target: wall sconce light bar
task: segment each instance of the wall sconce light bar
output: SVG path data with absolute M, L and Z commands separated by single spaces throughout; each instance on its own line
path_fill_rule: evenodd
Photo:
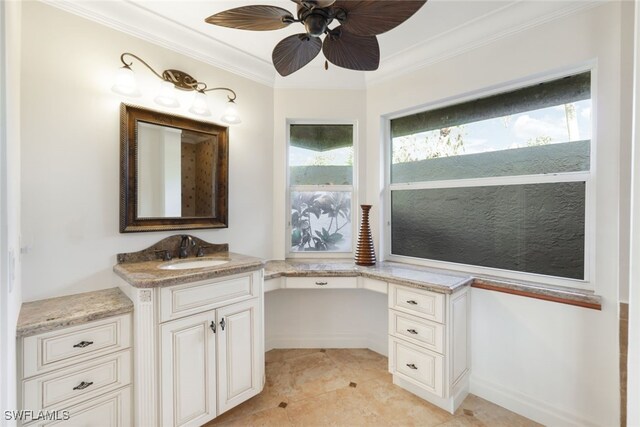
M 217 87 L 209 88 L 206 83 L 198 80 L 189 74 L 181 70 L 173 69 L 164 70 L 161 74 L 138 56 L 131 53 L 125 52 L 119 57 L 123 65 L 118 71 L 112 91 L 125 96 L 141 96 L 132 69 L 133 59 L 137 60 L 148 69 L 157 77 L 163 81 L 160 92 L 154 101 L 160 105 L 167 107 L 178 107 L 179 103 L 173 89 L 196 92 L 193 103 L 189 111 L 194 114 L 205 116 L 212 115 L 205 96 L 206 92 L 217 91 L 228 91 L 228 103 L 221 120 L 229 124 L 236 124 L 241 123 L 235 102 L 237 95 L 234 90 L 226 87 Z M 131 58 L 128 63 L 125 58 Z

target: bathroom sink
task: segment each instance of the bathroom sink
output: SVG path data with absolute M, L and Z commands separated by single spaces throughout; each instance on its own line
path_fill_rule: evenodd
M 184 270 L 191 269 L 204 268 L 218 266 L 225 264 L 229 262 L 228 260 L 224 260 L 210 259 L 204 258 L 202 259 L 198 259 L 186 261 L 177 261 L 163 264 L 158 267 L 159 269 L 168 270 Z

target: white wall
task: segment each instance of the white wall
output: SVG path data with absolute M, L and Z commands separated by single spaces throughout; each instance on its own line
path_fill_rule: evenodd
M 568 69 L 593 61 L 597 64 L 594 92 L 597 126 L 594 140 L 598 141 L 597 156 L 593 169 L 596 175 L 596 250 L 594 286 L 597 294 L 603 296 L 603 308 L 601 312 L 475 289 L 472 293 L 472 391 L 480 395 L 546 424 L 617 425 L 619 421 L 619 404 L 617 308 L 619 275 L 619 203 L 620 105 L 620 51 L 621 6 L 619 2 L 612 2 L 509 35 L 490 44 L 393 80 L 367 89 L 368 157 L 367 201 L 373 204 L 374 237 L 378 248 L 381 234 L 380 211 L 382 178 L 377 172 L 382 164 L 383 140 L 380 116 L 460 97 L 556 71 Z
M 284 289 L 270 292 L 265 295 L 265 346 L 267 351 L 273 348 L 369 348 L 381 354 L 387 354 L 388 309 L 386 295 L 364 290 L 347 289 L 329 290 Z
M 629 274 L 630 281 L 629 304 L 629 342 L 628 351 L 627 426 L 632 427 L 640 427 L 640 421 L 640 376 L 640 28 L 640 7 L 635 8 L 634 60 L 633 115 L 632 183 L 631 221 L 631 260 Z
M 620 138 L 621 142 L 620 151 L 620 230 L 629 230 L 630 224 L 630 203 L 632 143 L 632 110 L 633 92 L 630 88 L 630 83 L 633 79 L 634 39 L 634 2 L 626 1 L 621 3 L 621 53 L 620 57 L 621 67 L 620 83 L 621 87 L 620 97 L 621 101 L 620 114 Z M 629 263 L 630 233 L 620 232 L 620 272 L 629 272 Z M 619 301 L 627 303 L 629 299 L 629 278 L 627 274 L 620 274 Z
M 16 342 L 15 333 L 22 297 L 20 257 L 20 104 L 20 60 L 21 42 L 20 31 L 22 6 L 20 2 L 8 1 L 0 4 L 0 17 L 3 25 L 0 25 L 0 51 L 1 57 L 0 85 L 0 263 L 0 411 L 17 409 L 16 398 Z M 13 421 L 2 421 L 9 425 L 15 425 Z
M 57 9 L 39 2 L 23 2 L 22 106 L 22 211 L 24 244 L 30 248 L 23 261 L 23 288 L 25 301 L 110 287 L 114 286 L 112 268 L 117 253 L 141 250 L 161 239 L 177 232 L 119 234 L 119 103 L 125 101 L 162 111 L 152 100 L 160 81 L 137 62 L 132 66 L 145 97 L 133 100 L 125 99 L 110 91 L 121 53 L 130 52 L 139 55 L 158 70 L 169 68 L 183 69 L 211 86 L 227 86 L 236 90 L 243 124 L 230 128 L 229 229 L 194 231 L 194 235 L 215 243 L 228 242 L 232 251 L 268 258 L 271 254 L 272 223 L 273 89 Z M 223 92 L 213 92 L 208 96 L 218 104 L 213 121 L 221 114 L 226 97 Z M 163 110 L 187 116 L 192 93 L 184 93 L 180 110 Z

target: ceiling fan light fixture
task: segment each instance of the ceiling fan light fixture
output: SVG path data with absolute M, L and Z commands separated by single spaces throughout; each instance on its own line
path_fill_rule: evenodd
M 176 95 L 176 91 L 175 87 L 173 83 L 164 80 L 161 84 L 160 89 L 157 95 L 153 101 L 162 106 L 172 108 L 176 108 L 180 106 L 179 102 Z
M 138 87 L 136 79 L 132 69 L 129 66 L 125 65 L 123 67 L 119 68 L 115 74 L 115 79 L 114 84 L 111 89 L 114 92 L 118 94 L 130 97 L 138 97 L 142 95 Z
M 197 91 L 194 96 L 192 104 L 189 110 L 192 113 L 201 116 L 211 116 L 211 111 L 209 107 L 207 97 L 203 91 Z
M 241 119 L 236 105 L 234 100 L 230 98 L 226 105 L 225 111 L 221 117 L 221 119 L 224 123 L 231 124 L 237 124 L 241 123 Z

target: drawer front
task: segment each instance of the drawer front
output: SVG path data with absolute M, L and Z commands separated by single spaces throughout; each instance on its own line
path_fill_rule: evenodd
M 334 289 L 357 288 L 357 277 L 286 277 L 286 288 L 297 289 Z
M 22 344 L 23 366 L 23 376 L 26 378 L 66 366 L 74 365 L 80 362 L 98 357 L 105 354 L 129 348 L 131 344 L 131 315 L 127 314 L 60 330 L 24 338 Z
M 94 427 L 128 427 L 132 426 L 131 395 L 132 394 L 131 385 L 119 390 L 71 407 L 64 411 L 68 411 L 68 420 L 46 421 L 33 424 L 35 426 L 41 427 L 48 426 L 62 426 L 67 427 L 71 426 Z
M 23 408 L 35 410 L 66 407 L 103 394 L 130 384 L 131 380 L 131 357 L 129 349 L 119 353 L 39 376 L 23 382 Z
M 443 363 L 443 356 L 411 344 L 403 342 L 394 338 L 390 338 L 390 363 L 392 374 L 397 375 L 440 397 L 444 397 L 443 376 L 444 378 Z
M 160 288 L 161 322 L 175 319 L 217 308 L 221 306 L 250 299 L 257 296 L 259 288 L 254 281 L 255 275 L 242 275 L 223 280 L 194 282 L 189 284 Z
M 380 293 L 384 294 L 388 294 L 388 283 L 384 281 L 368 278 L 363 277 L 359 277 L 358 280 L 360 288 L 366 289 L 371 291 Z
M 389 307 L 396 310 L 440 323 L 444 323 L 444 313 L 445 295 L 423 290 L 396 285 L 390 285 L 389 302 Z
M 389 310 L 389 320 L 390 334 L 396 337 L 404 339 L 412 343 L 426 348 L 442 354 L 444 353 L 444 326 L 438 323 L 425 320 L 417 317 L 402 313 L 393 310 Z

